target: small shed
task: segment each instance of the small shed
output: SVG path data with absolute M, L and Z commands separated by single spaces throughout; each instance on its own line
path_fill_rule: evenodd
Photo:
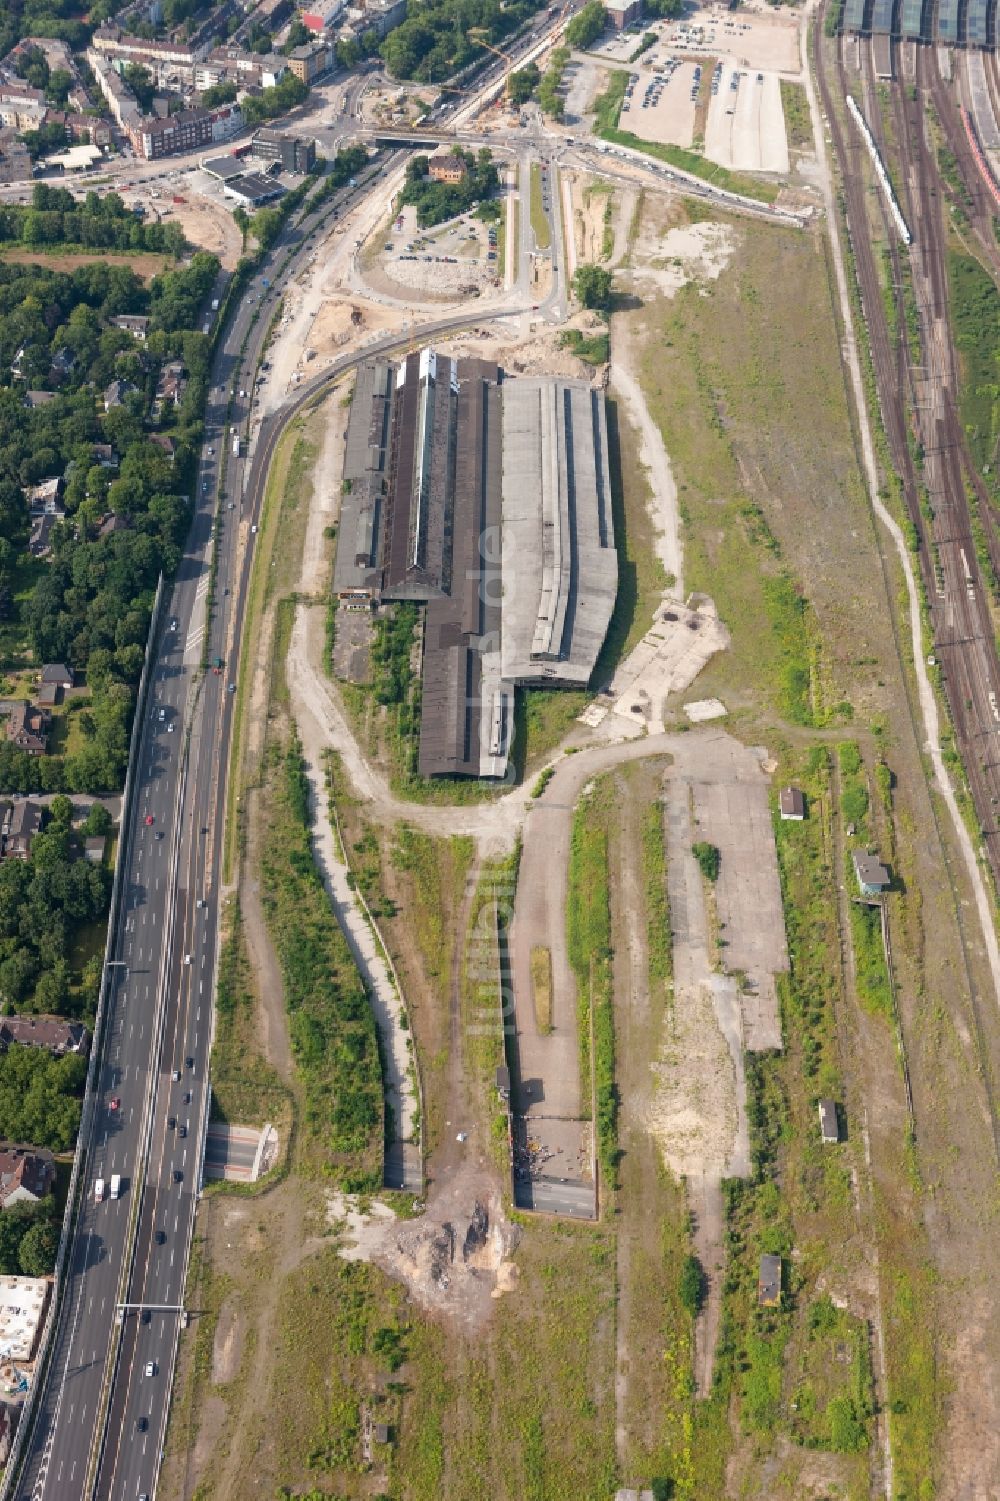
M 857 881 L 862 894 L 872 896 L 879 895 L 890 887 L 890 873 L 877 856 L 861 849 L 856 849 L 851 852 Z
M 391 1437 L 391 1431 L 389 1425 L 382 1423 L 376 1423 L 373 1427 L 373 1436 L 374 1442 L 383 1445 L 389 1444 Z
M 88 862 L 99 865 L 103 862 L 106 845 L 106 839 L 104 835 L 88 836 L 84 842 L 84 856 Z
M 832 1098 L 821 1098 L 818 1103 L 818 1110 L 822 1142 L 826 1144 L 835 1144 L 839 1142 L 839 1130 L 836 1103 Z
M 779 792 L 779 807 L 781 820 L 803 821 L 805 817 L 805 799 L 802 790 L 790 785 Z
M 510 1093 L 510 1075 L 509 1070 L 505 1065 L 497 1066 L 496 1073 L 496 1088 L 498 1093 L 503 1101 L 509 1099 Z
M 49 663 L 42 666 L 40 678 L 42 684 L 52 684 L 65 689 L 72 688 L 74 684 L 74 675 L 72 669 L 61 663 Z
M 763 1307 L 780 1307 L 781 1299 L 781 1259 L 778 1255 L 766 1254 L 760 1257 L 758 1288 L 758 1304 Z

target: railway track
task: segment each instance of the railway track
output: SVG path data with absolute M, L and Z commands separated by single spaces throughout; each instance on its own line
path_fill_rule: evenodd
M 1000 833 L 997 826 L 1000 786 L 1000 666 L 973 538 L 967 482 L 980 494 L 981 481 L 972 466 L 957 408 L 956 362 L 949 329 L 947 269 L 938 174 L 924 131 L 922 89 L 931 85 L 918 50 L 915 94 L 898 82 L 890 86 L 895 150 L 891 152 L 879 105 L 870 47 L 863 47 L 861 84 L 866 117 L 885 162 L 897 161 L 900 205 L 915 238 L 908 252 L 901 244 L 879 199 L 893 279 L 895 336 L 890 329 L 882 296 L 882 281 L 871 239 L 868 201 L 859 137 L 841 124 L 818 28 L 813 49 L 820 92 L 843 182 L 844 203 L 878 395 L 892 466 L 901 484 L 908 514 L 920 541 L 919 560 L 956 737 L 984 834 L 985 849 L 995 878 L 1000 867 Z M 995 1155 L 1000 1163 L 1000 1134 L 982 1012 L 971 970 L 960 902 L 936 810 L 931 804 L 956 914 L 984 1084 L 988 1096 Z M 919 365 L 911 358 L 902 286 L 906 255 L 919 314 L 921 357 Z M 841 45 L 837 52 L 836 86 L 845 97 L 850 88 Z M 919 474 L 909 442 L 911 432 L 924 448 L 923 472 Z M 910 715 L 918 745 L 923 735 L 911 700 Z M 921 488 L 927 489 L 930 507 L 921 507 Z

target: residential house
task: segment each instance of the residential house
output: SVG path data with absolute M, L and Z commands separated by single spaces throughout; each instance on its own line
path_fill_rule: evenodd
M 89 1046 L 89 1034 L 87 1028 L 81 1023 L 60 1018 L 31 1015 L 12 1015 L 0 1018 L 0 1050 L 4 1050 L 12 1044 L 41 1048 L 57 1057 L 73 1054 L 85 1054 Z
M 16 746 L 31 755 L 46 754 L 50 724 L 50 716 L 46 711 L 31 703 L 25 701 L 15 705 L 7 721 L 7 739 Z
M 839 1142 L 839 1129 L 836 1104 L 834 1100 L 827 1098 L 821 1098 L 818 1103 L 818 1109 L 822 1143 L 827 1144 L 835 1144 Z
M 105 413 L 113 408 L 123 406 L 125 397 L 135 389 L 129 382 L 119 379 L 114 379 L 104 391 L 103 402 Z
M 72 688 L 75 684 L 75 677 L 72 669 L 61 663 L 51 663 L 43 665 L 40 676 L 40 683 L 45 684 L 54 684 L 61 688 L 66 689 Z
M 110 321 L 113 326 L 129 334 L 141 342 L 146 342 L 150 320 L 148 316 L 142 315 L 130 315 L 126 314 L 112 317 Z
M 49 371 L 49 379 L 54 385 L 59 385 L 68 378 L 76 362 L 76 356 L 70 348 L 64 347 L 58 350 L 52 359 Z
M 131 523 L 127 517 L 111 512 L 103 520 L 99 526 L 97 535 L 99 539 L 104 539 L 122 531 L 131 530 Z
M 56 522 L 65 519 L 65 511 L 60 506 L 58 509 L 33 516 L 29 536 L 29 552 L 33 558 L 43 559 L 51 554 L 51 534 Z
M 859 848 L 851 851 L 856 878 L 862 894 L 868 896 L 878 896 L 889 887 L 891 880 L 890 873 L 877 856 Z
M 8 806 L 0 830 L 0 851 L 4 858 L 28 859 L 30 855 L 34 837 L 41 829 L 43 807 L 29 799 L 21 799 Z M 3 1022 L 9 1022 L 12 1018 L 5 1018 Z
M 57 399 L 57 393 L 43 390 L 28 390 L 24 396 L 24 406 L 30 410 L 37 410 L 49 404 Z
M 64 482 L 62 476 L 55 476 L 27 489 L 26 496 L 30 511 L 34 514 L 55 514 L 61 509 L 58 503 L 63 491 Z
M 36 693 L 36 699 L 39 706 L 43 708 L 53 708 L 60 702 L 61 691 L 56 684 L 46 684 L 42 683 Z
M 801 790 L 795 787 L 790 786 L 781 790 L 779 797 L 779 807 L 781 820 L 802 821 L 805 817 L 805 798 Z
M 308 84 L 332 65 L 334 55 L 332 47 L 325 41 L 318 41 L 295 48 L 289 56 L 288 61 L 291 72 L 302 81 Z
M 781 1257 L 765 1254 L 760 1257 L 758 1288 L 758 1304 L 763 1307 L 781 1307 L 781 1282 L 782 1272 Z
M 14 1147 L 0 1147 L 0 1211 L 18 1203 L 39 1203 L 51 1190 L 56 1177 L 54 1161 L 51 1153 L 46 1150 L 18 1146 Z
M 149 437 L 149 441 L 158 446 L 169 459 L 172 464 L 174 460 L 176 447 L 173 439 L 169 435 L 151 434 Z
M 468 172 L 466 162 L 451 147 L 439 146 L 429 159 L 428 174 L 433 180 L 449 184 L 457 184 L 463 182 Z
M 162 368 L 159 375 L 152 411 L 154 418 L 159 420 L 162 415 L 164 407 L 168 405 L 176 407 L 181 403 L 187 382 L 184 373 L 183 363 L 179 361 L 168 361 Z
M 91 864 L 99 865 L 103 863 L 106 846 L 106 837 L 102 835 L 88 836 L 84 842 L 84 858 Z
M 91 446 L 94 463 L 103 468 L 110 469 L 117 469 L 119 464 L 118 456 L 112 445 L 105 443 L 95 443 Z

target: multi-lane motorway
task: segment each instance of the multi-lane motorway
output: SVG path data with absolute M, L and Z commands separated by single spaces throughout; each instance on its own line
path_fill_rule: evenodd
M 63 1280 L 60 1318 L 18 1469 L 7 1493 L 21 1501 L 57 1501 L 82 1495 L 125 1501 L 154 1494 L 162 1453 L 177 1340 L 182 1323 L 185 1275 L 197 1201 L 208 1101 L 208 1077 L 222 851 L 223 771 L 229 756 L 238 648 L 259 512 L 274 446 L 291 414 L 321 388 L 368 354 L 406 344 L 406 336 L 389 336 L 342 360 L 300 388 L 293 401 L 261 423 L 251 453 L 228 454 L 223 497 L 216 508 L 222 454 L 236 428 L 244 432 L 264 339 L 283 284 L 301 268 L 320 216 L 286 230 L 261 269 L 261 279 L 236 308 L 214 359 L 192 529 L 151 653 L 148 698 L 135 732 L 134 792 L 120 847 L 123 901 L 112 954 L 100 1064 L 82 1128 L 83 1183 Z M 477 314 L 447 317 L 422 326 L 428 338 L 492 315 L 482 308 Z M 213 524 L 218 532 L 215 609 L 206 610 Z M 342 214 L 379 185 L 377 179 L 341 193 L 336 208 Z M 95 1202 L 94 1182 L 120 1175 L 121 1196 Z M 199 669 L 205 655 L 225 662 L 221 673 Z M 520 317 L 524 303 L 505 314 Z

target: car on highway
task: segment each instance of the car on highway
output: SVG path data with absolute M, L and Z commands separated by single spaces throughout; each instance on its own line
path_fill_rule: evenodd
M 113 1097 L 110 1102 L 109 1107 L 112 1112 L 118 1112 L 121 1107 L 121 1101 L 119 1097 Z
M 171 1075 L 173 1082 L 179 1082 L 181 1077 L 180 1070 L 176 1068 L 172 1070 Z
M 166 1234 L 164 1230 L 160 1229 L 155 1232 L 154 1240 L 157 1245 L 163 1245 L 166 1240 Z
M 144 823 L 147 827 L 152 826 L 154 822 L 154 818 L 152 814 L 147 814 L 144 819 Z
M 168 1129 L 174 1129 L 176 1126 L 176 1116 L 169 1116 L 167 1122 Z
M 144 1416 L 143 1416 L 136 1419 L 135 1426 L 136 1431 L 140 1433 L 145 1433 L 148 1428 L 148 1419 Z
M 143 1325 L 149 1325 L 151 1321 L 151 1311 L 147 1307 L 141 1310 L 140 1321 Z
M 183 1173 L 180 1169 L 175 1169 L 172 1174 L 174 1183 L 179 1185 L 183 1180 Z
M 188 1056 L 185 1061 L 186 1066 L 189 1070 L 194 1069 L 195 1061 L 193 1056 Z
M 155 1361 L 149 1361 L 145 1364 L 144 1373 L 147 1378 L 150 1378 L 156 1375 L 157 1371 L 157 1366 Z
M 182 1124 L 178 1130 L 178 1134 L 181 1139 L 186 1138 L 187 1133 L 187 1129 L 186 1125 Z
M 177 632 L 179 623 L 177 617 L 172 617 L 169 624 L 169 630 L 172 632 Z

